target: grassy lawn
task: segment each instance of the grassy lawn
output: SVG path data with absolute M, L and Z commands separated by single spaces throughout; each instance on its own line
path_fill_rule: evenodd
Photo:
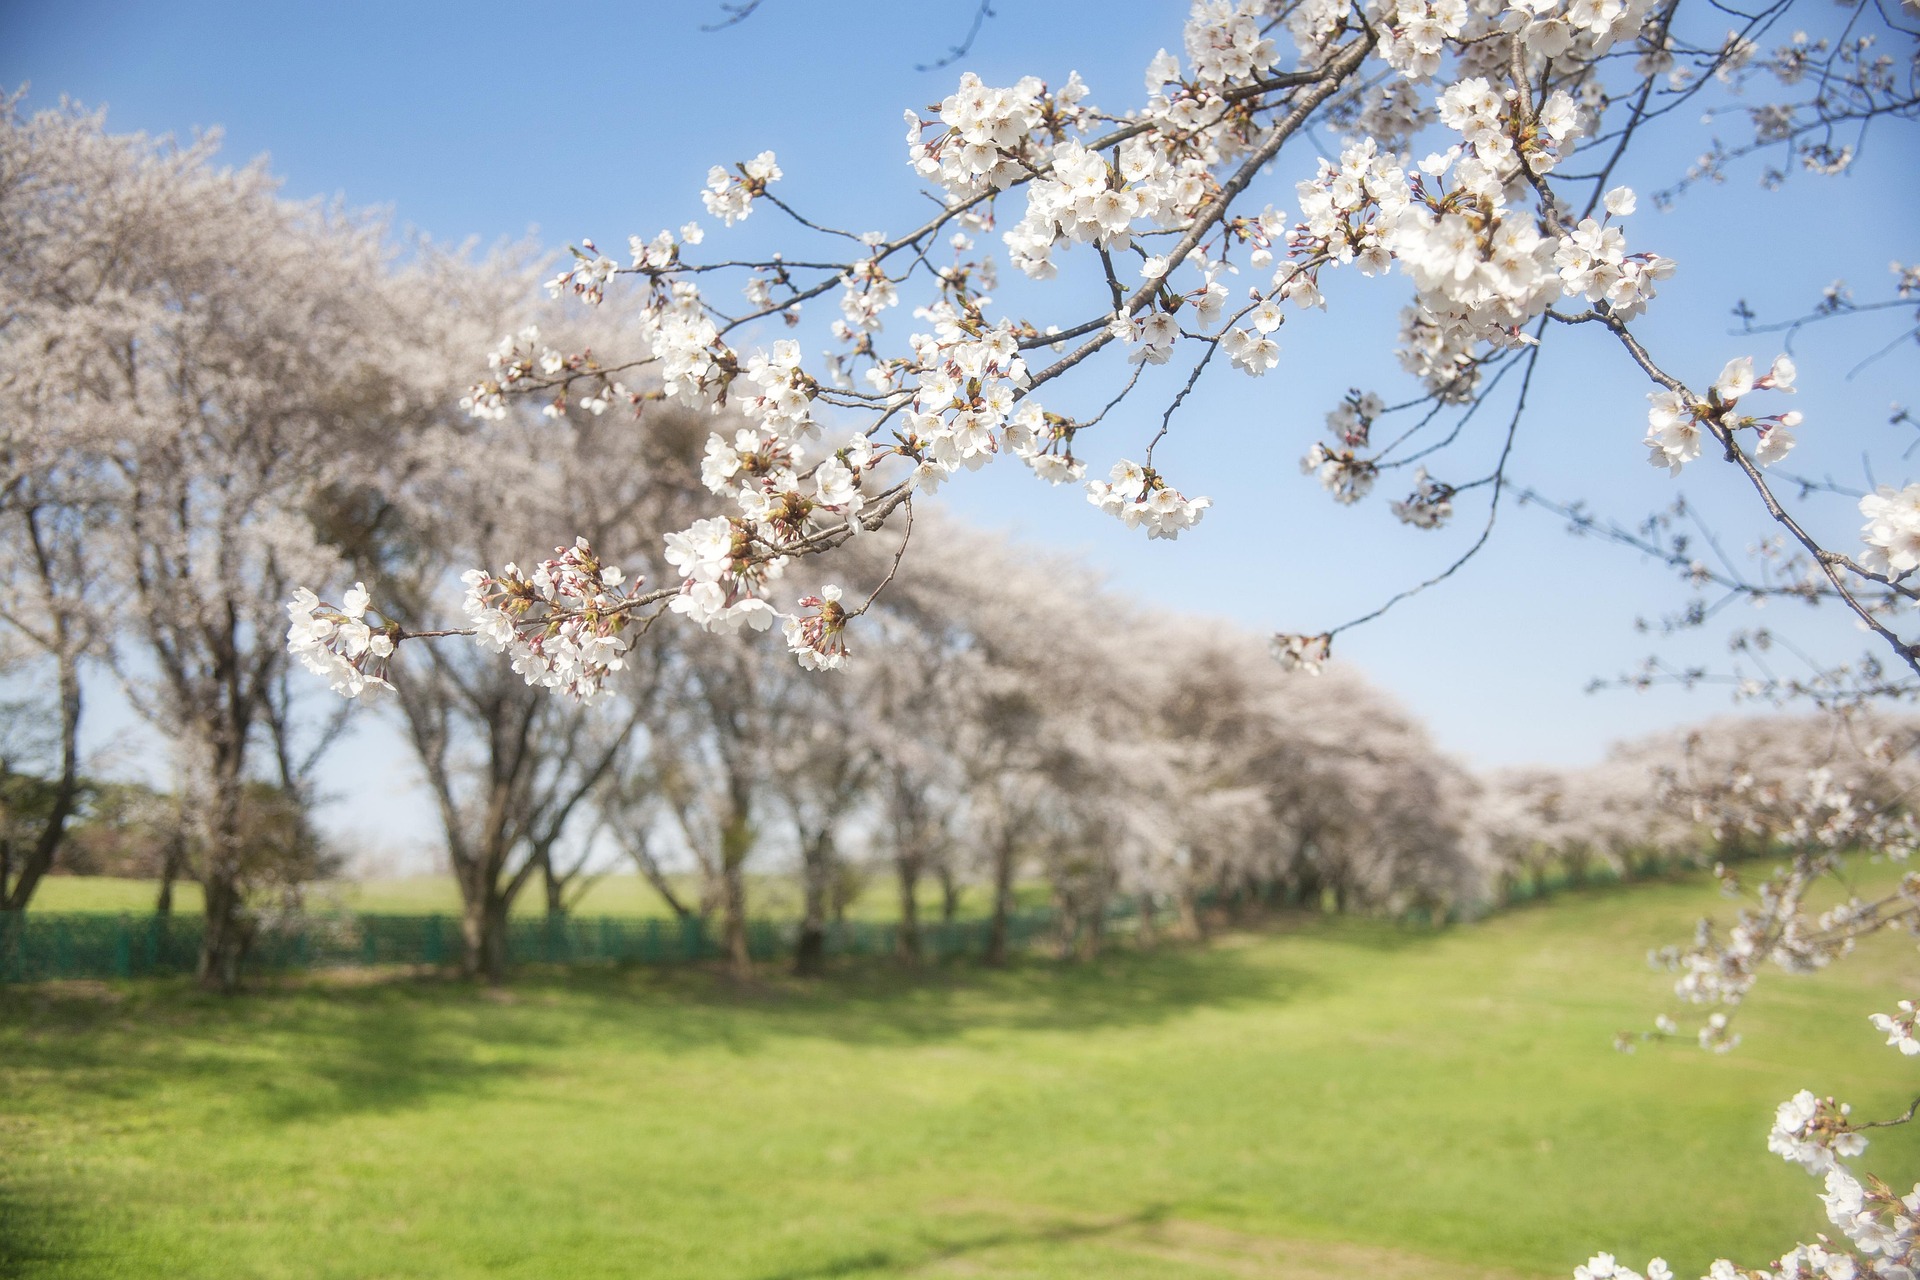
M 1668 1045 L 1623 1057 L 1608 1048 L 1613 1030 L 1649 1024 L 1667 988 L 1642 958 L 1718 900 L 1699 884 L 1594 891 L 1436 935 L 1358 921 L 1301 920 L 1196 947 L 1114 955 L 1082 967 L 1031 960 L 1009 971 L 850 969 L 812 987 L 774 976 L 747 990 L 700 971 L 529 973 L 503 993 L 425 979 L 311 979 L 220 1002 L 170 983 L 0 990 L 0 1277 L 736 1277 L 753 1280 L 920 1275 L 1123 1277 L 1565 1275 L 1597 1247 L 1643 1262 L 1660 1250 L 1688 1277 L 1722 1250 L 1756 1263 L 1822 1223 L 1813 1180 L 1763 1150 L 1773 1104 L 1803 1085 L 1851 1099 L 1862 1114 L 1891 1114 L 1913 1096 L 1913 1065 L 1879 1045 L 1865 1015 L 1913 991 L 1913 951 L 1890 942 L 1816 978 L 1769 977 L 1741 1019 L 1747 1043 L 1728 1058 Z M 1920 1175 L 1920 1134 L 1876 1137 L 1869 1166 L 1897 1181 Z

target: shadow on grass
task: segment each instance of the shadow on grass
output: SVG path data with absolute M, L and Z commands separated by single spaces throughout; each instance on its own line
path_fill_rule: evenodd
M 1206 944 L 1116 949 L 1085 963 L 1026 956 L 998 971 L 965 961 L 908 968 L 884 960 L 845 961 L 820 979 L 800 980 L 771 965 L 747 984 L 710 969 L 619 967 L 525 970 L 503 991 L 417 973 L 311 975 L 267 981 L 237 998 L 207 997 L 182 978 L 0 988 L 0 1148 L 56 1151 L 75 1142 L 72 1117 L 103 1132 L 168 1139 L 183 1125 L 210 1130 L 301 1125 L 443 1105 L 479 1104 L 563 1072 L 642 1054 L 719 1053 L 775 1062 L 802 1040 L 862 1047 L 914 1047 L 1009 1034 L 1078 1035 L 1161 1024 L 1202 1010 L 1284 1004 L 1327 996 L 1348 981 L 1341 959 L 1267 944 L 1266 932 L 1376 951 L 1419 947 L 1438 935 L 1380 925 L 1300 919 L 1270 920 Z M 100 1223 L 61 1211 L 70 1188 L 113 1186 L 76 1167 L 73 1183 L 11 1180 L 0 1168 L 0 1277 L 64 1274 L 98 1235 Z M 856 1276 L 1013 1245 L 1097 1235 L 1143 1218 L 1111 1223 L 984 1223 L 948 1231 L 892 1252 L 856 1246 L 790 1278 Z
M 55 1117 L 68 1109 L 67 1098 L 136 1104 L 187 1081 L 219 1107 L 242 1109 L 267 1122 L 288 1122 L 350 1112 L 404 1110 L 441 1095 L 480 1092 L 526 1068 L 549 1041 L 540 1029 L 512 1019 L 489 1019 L 476 993 L 445 982 L 416 982 L 333 992 L 269 990 L 228 999 L 202 995 L 183 980 L 152 980 L 101 990 L 102 984 L 33 990 L 12 1003 L 0 1003 L 0 1098 Z
M 739 1055 L 773 1054 L 798 1037 L 862 1046 L 913 1046 L 1005 1032 L 1079 1033 L 1156 1024 L 1203 1009 L 1288 1002 L 1329 992 L 1340 983 L 1339 966 L 1288 967 L 1283 949 L 1253 945 L 1258 935 L 1239 931 L 1208 945 L 1113 950 L 1089 962 L 1062 962 L 1028 956 L 998 971 L 965 961 L 906 968 L 887 961 L 847 961 L 820 979 L 800 980 L 770 966 L 748 984 L 702 968 L 529 968 L 501 991 L 418 973 L 279 979 L 233 999 L 205 996 L 181 979 L 0 988 L 0 1099 L 30 1080 L 42 1111 L 60 1112 L 64 1094 L 136 1103 L 188 1079 L 218 1102 L 269 1123 L 293 1123 L 355 1113 L 405 1110 L 439 1099 L 489 1093 L 581 1046 L 620 1052 L 717 1050 Z M 1420 946 L 1437 935 L 1353 920 L 1332 925 L 1306 918 L 1262 925 L 1381 952 Z
M 1281 964 L 1273 951 L 1226 943 L 1208 946 L 1170 946 L 1149 950 L 1115 949 L 1087 963 L 1024 957 L 999 970 L 964 961 L 907 968 L 891 962 L 857 961 L 840 964 L 818 979 L 801 980 L 770 967 L 745 984 L 713 971 L 615 968 L 525 973 L 516 981 L 515 992 L 528 999 L 565 997 L 569 1011 L 591 1021 L 612 1012 L 632 1019 L 652 1045 L 672 1049 L 719 1048 L 744 1055 L 774 1051 L 790 1037 L 817 1038 L 857 1046 L 911 1046 L 1004 1032 L 1075 1033 L 1153 1025 L 1203 1009 L 1286 1002 L 1331 988 L 1331 975 Z
M 17 1188 L 6 1174 L 0 1172 L 0 1280 L 14 1280 L 36 1274 L 81 1257 L 74 1214 L 61 1200 L 49 1194 L 27 1194 Z
M 1068 1244 L 1113 1235 L 1134 1227 L 1147 1226 L 1167 1219 L 1170 1211 L 1166 1206 L 1151 1206 L 1136 1213 L 1095 1222 L 1053 1221 L 1030 1226 L 995 1228 L 959 1239 L 910 1250 L 870 1249 L 806 1267 L 764 1273 L 758 1280 L 830 1280 L 882 1271 L 895 1272 L 909 1268 L 917 1272 L 983 1252 L 1014 1246 Z

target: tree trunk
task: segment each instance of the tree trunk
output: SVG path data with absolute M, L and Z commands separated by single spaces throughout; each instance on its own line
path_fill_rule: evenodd
M 1157 941 L 1158 928 L 1155 919 L 1155 905 L 1153 893 L 1144 890 L 1138 895 L 1136 940 L 1141 948 L 1151 948 Z
M 1184 875 L 1180 877 L 1176 891 L 1177 929 L 1182 936 L 1192 940 L 1204 940 L 1207 935 L 1207 925 L 1200 901 L 1200 887 L 1207 877 L 1209 856 L 1203 849 L 1191 849 Z
M 566 880 L 556 876 L 553 868 L 551 849 L 540 851 L 539 858 L 545 894 L 546 915 L 551 920 L 564 917 L 568 912 L 565 900 Z
M 993 897 L 990 926 L 984 962 L 994 966 L 1003 966 L 1008 962 L 1010 945 L 1010 919 L 1013 909 L 1014 843 L 1010 833 L 1002 835 L 994 850 L 993 871 Z
M 1094 899 L 1085 914 L 1085 926 L 1079 938 L 1079 958 L 1091 960 L 1098 957 L 1104 944 L 1105 928 L 1105 895 L 1095 892 Z
M 237 990 L 247 940 L 242 911 L 240 808 L 243 789 L 236 758 L 229 755 L 215 761 L 213 802 L 209 816 L 207 867 L 203 876 L 205 927 L 196 980 L 203 989 L 228 994 Z
M 1177 928 L 1182 936 L 1196 941 L 1206 938 L 1206 925 L 1198 907 L 1190 878 L 1182 883 L 1177 896 Z
M 208 876 L 203 883 L 205 892 L 205 930 L 197 974 L 198 982 L 202 989 L 230 995 L 238 989 L 241 967 L 246 948 L 245 925 L 241 917 L 242 895 L 236 880 L 230 876 Z
M 921 942 L 918 924 L 917 887 L 921 869 L 921 861 L 917 855 L 900 855 L 895 858 L 899 888 L 901 917 L 896 934 L 896 956 L 906 964 L 917 964 L 921 955 Z
M 801 926 L 796 943 L 794 966 L 794 973 L 804 977 L 817 977 L 825 971 L 826 943 L 826 931 L 823 924 L 806 920 Z
M 1072 955 L 1081 961 L 1097 958 L 1104 945 L 1107 908 L 1111 890 L 1111 878 L 1105 866 L 1098 866 L 1080 877 L 1076 898 L 1076 930 Z
M 470 887 L 477 891 L 463 894 L 462 935 L 463 941 L 462 972 L 465 977 L 481 979 L 491 985 L 500 985 L 505 981 L 508 969 L 508 928 L 510 902 L 491 884 Z
M 744 813 L 737 813 L 726 822 L 722 832 L 722 880 L 723 942 L 734 977 L 744 980 L 752 976 L 752 968 L 747 929 L 747 897 L 744 876 L 744 863 L 753 841 L 753 830 Z
M 941 915 L 942 923 L 950 925 L 955 921 L 963 890 L 949 862 L 943 859 L 937 867 L 936 873 L 942 892 Z
M 57 679 L 61 706 L 61 769 L 48 819 L 9 883 L 7 873 L 0 869 L 0 911 L 25 911 L 40 881 L 52 865 L 78 801 L 80 786 L 78 751 L 78 728 L 82 706 L 77 664 L 70 653 L 59 654 Z
M 831 832 L 824 832 L 804 842 L 802 851 L 803 915 L 796 943 L 793 971 L 800 976 L 816 976 L 824 971 L 826 948 L 826 928 L 830 882 L 834 872 L 833 841 Z
M 747 930 L 747 906 L 743 869 L 737 865 L 730 865 L 725 869 L 723 885 L 723 943 L 731 969 L 736 978 L 746 979 L 751 977 L 752 967 Z
M 1054 900 L 1057 916 L 1055 936 L 1055 950 L 1057 959 L 1064 961 L 1072 959 L 1080 930 L 1080 904 L 1077 896 L 1057 879 L 1054 886 Z

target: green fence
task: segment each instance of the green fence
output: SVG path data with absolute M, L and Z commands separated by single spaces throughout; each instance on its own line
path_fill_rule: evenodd
M 0 914 L 0 984 L 71 978 L 110 978 L 193 973 L 198 963 L 203 925 L 200 917 L 29 912 Z M 244 962 L 251 972 L 392 965 L 437 967 L 458 964 L 462 951 L 460 921 L 452 915 L 308 914 L 259 923 Z M 613 963 L 672 965 L 719 958 L 724 952 L 717 924 L 698 919 L 543 917 L 513 917 L 508 924 L 508 963 Z M 986 953 L 993 925 L 986 919 L 922 922 L 918 927 L 920 956 L 935 961 Z M 824 939 L 826 955 L 875 957 L 897 952 L 900 926 L 894 922 L 847 921 L 829 925 Z M 1049 906 L 1016 912 L 1007 918 L 1008 948 L 1020 951 L 1039 944 L 1073 945 L 1088 922 L 1072 923 Z M 1283 886 L 1262 884 L 1201 893 L 1195 903 L 1201 910 L 1308 906 Z M 1177 909 L 1171 900 L 1123 896 L 1108 901 L 1102 927 L 1115 935 L 1136 931 L 1149 911 L 1157 927 L 1172 925 Z M 748 951 L 755 961 L 776 961 L 795 953 L 799 923 L 759 920 L 748 925 Z M 1421 928 L 1443 927 L 1463 917 L 1456 909 L 1416 906 L 1398 913 L 1400 924 Z
M 194 972 L 204 927 L 199 917 L 27 913 L 0 913 L 0 982 L 29 982 L 60 978 L 113 978 Z M 311 915 L 259 926 L 245 960 L 251 971 L 277 971 L 384 965 L 442 966 L 459 962 L 462 946 L 459 919 L 444 915 L 367 915 Z M 718 928 L 697 919 L 512 918 L 507 934 L 510 963 L 612 962 L 665 965 L 715 958 L 723 953 Z M 991 926 L 986 920 L 923 923 L 919 928 L 921 953 L 932 960 L 985 952 Z M 898 944 L 898 924 L 852 921 L 829 925 L 824 944 L 828 955 L 875 956 L 893 954 Z M 749 952 L 755 960 L 772 961 L 792 953 L 797 943 L 798 923 L 762 920 L 748 926 Z M 1058 930 L 1054 911 L 1038 908 L 1008 918 L 1009 944 L 1020 949 Z M 1109 914 L 1117 922 L 1136 917 L 1138 908 L 1127 902 Z

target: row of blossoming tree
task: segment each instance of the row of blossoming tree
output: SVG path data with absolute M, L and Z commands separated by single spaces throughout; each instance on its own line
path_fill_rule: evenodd
M 85 699 L 115 684 L 173 753 L 174 791 L 127 820 L 206 888 L 203 981 L 230 990 L 258 921 L 314 868 L 261 838 L 260 786 L 304 806 L 318 798 L 318 766 L 346 727 L 339 704 L 300 678 L 295 657 L 320 663 L 346 691 L 391 690 L 387 713 L 416 753 L 461 896 L 469 971 L 502 976 L 508 911 L 534 885 L 562 910 L 613 856 L 637 866 L 676 911 L 715 918 L 732 963 L 746 966 L 749 870 L 796 873 L 803 921 L 796 963 L 813 969 L 852 868 L 881 869 L 898 884 L 903 951 L 916 952 L 921 890 L 938 881 L 946 911 L 976 887 L 989 898 L 992 955 L 1004 956 L 1017 883 L 1045 877 L 1071 934 L 1094 946 L 1115 894 L 1150 892 L 1198 927 L 1197 898 L 1260 882 L 1361 910 L 1460 902 L 1479 892 L 1459 769 L 1436 753 L 1420 727 L 1352 674 L 1290 682 L 1247 637 L 1130 609 L 1087 584 L 1084 568 L 1022 552 L 925 511 L 916 571 L 901 575 L 896 543 L 871 537 L 841 554 L 849 594 L 823 588 L 819 604 L 866 601 L 869 663 L 822 674 L 734 634 L 622 626 L 558 699 L 542 655 L 564 639 L 522 625 L 551 596 L 631 598 L 631 583 L 672 571 L 675 531 L 698 517 L 718 475 L 707 416 L 656 405 L 644 430 L 592 403 L 510 405 L 475 419 L 457 408 L 466 354 L 498 326 L 591 347 L 616 346 L 649 320 L 612 305 L 589 318 L 558 315 L 518 256 L 470 262 L 423 245 L 396 259 L 377 220 L 280 199 L 263 168 L 216 169 L 212 140 L 190 147 L 107 133 L 100 117 L 64 108 L 28 116 L 13 104 L 0 131 L 0 242 L 9 248 L 1 307 L 0 439 L 5 445 L 3 633 L 20 680 L 44 683 L 59 710 L 45 809 L 17 843 L 10 813 L 2 909 L 23 910 L 83 818 L 112 809 L 84 775 L 80 747 Z M 327 611 L 297 581 L 350 573 L 374 585 L 388 617 L 422 619 L 467 605 L 486 628 L 482 644 L 410 644 L 387 680 L 399 628 L 374 625 L 364 588 Z M 557 547 L 550 557 L 510 565 L 522 547 Z M 730 437 L 751 453 L 752 427 L 737 418 Z M 838 665 L 825 637 L 815 666 Z
M 1683 814 L 1628 829 L 1608 816 L 1641 810 L 1653 767 L 1676 768 L 1674 752 L 1614 769 L 1610 784 L 1545 775 L 1486 793 L 1352 673 L 1294 682 L 1235 633 L 1128 609 L 1080 582 L 1085 574 L 925 515 L 915 571 L 901 576 L 897 544 L 868 538 L 842 556 L 860 598 L 873 601 L 872 660 L 823 680 L 741 635 L 659 630 L 619 653 L 620 676 L 594 699 L 551 698 L 539 663 L 501 664 L 486 646 L 430 646 L 395 688 L 394 711 L 421 763 L 465 909 L 470 970 L 500 976 L 508 909 L 532 883 L 561 911 L 617 847 L 678 910 L 717 917 L 734 963 L 745 964 L 747 865 L 796 868 L 803 919 L 799 963 L 813 967 L 850 866 L 883 867 L 898 883 L 904 950 L 915 951 L 921 883 L 938 880 L 947 913 L 974 881 L 988 893 L 998 955 L 1018 878 L 1045 873 L 1072 930 L 1096 939 L 1106 901 L 1119 891 L 1154 893 L 1197 929 L 1199 895 L 1260 885 L 1343 909 L 1474 903 L 1496 894 L 1499 876 L 1694 845 L 1700 824 Z M 275 617 L 290 595 L 301 655 L 325 652 L 345 689 L 376 683 L 394 631 L 369 625 L 360 589 L 331 621 L 287 579 L 283 564 L 353 565 L 402 616 L 427 617 L 492 590 L 507 601 L 573 576 L 618 591 L 625 576 L 587 548 L 623 546 L 636 574 L 659 573 L 662 537 L 698 513 L 718 470 L 702 416 L 656 409 L 643 432 L 591 406 L 467 416 L 451 411 L 450 375 L 474 334 L 531 307 L 528 273 L 509 260 L 473 265 L 424 248 L 403 268 L 370 242 L 375 226 L 279 201 L 260 171 L 213 172 L 207 152 L 106 135 L 96 117 L 56 112 L 9 121 L 5 212 L 23 250 L 10 283 L 8 339 L 25 355 L 8 381 L 8 641 L 52 672 L 62 711 L 51 800 L 7 878 L 8 909 L 22 908 L 73 828 L 83 664 L 114 677 L 178 751 L 179 795 L 193 814 L 147 813 L 138 821 L 175 869 L 187 833 L 198 837 L 209 912 L 208 981 L 231 984 L 250 916 L 312 860 L 263 857 L 249 822 L 248 786 L 271 779 L 287 797 L 311 797 L 315 766 L 341 725 L 323 701 L 295 699 Z M 195 594 L 151 591 L 154 525 L 135 475 L 166 474 L 176 494 L 171 550 Z M 188 296 L 217 316 L 231 343 L 323 348 L 310 362 L 238 363 L 203 330 L 187 348 L 171 303 Z M 227 260 L 247 226 L 299 245 L 300 275 L 248 276 L 278 259 Z M 579 532 L 590 534 L 530 569 L 457 578 L 451 568 Z M 554 330 L 586 345 L 618 342 L 624 320 L 612 309 Z M 341 346 L 344 331 L 411 347 L 406 364 Z M 229 449 L 271 405 L 279 436 L 253 454 Z M 191 681 L 223 664 L 254 682 Z M 311 422 L 288 414 L 286 404 L 329 407 Z M 290 435 L 310 465 L 285 465 Z M 1607 797 L 1583 810 L 1560 793 Z M 1810 743 L 1792 763 L 1831 755 Z

